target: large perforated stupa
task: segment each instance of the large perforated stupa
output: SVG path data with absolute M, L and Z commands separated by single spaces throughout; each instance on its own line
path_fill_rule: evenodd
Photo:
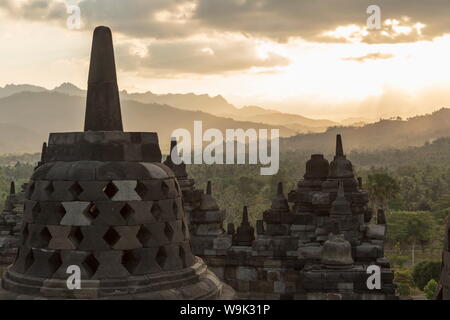
M 161 153 L 156 132 L 123 132 L 122 120 L 116 74 L 111 31 L 106 27 L 97 27 L 94 32 L 89 75 L 84 132 L 51 133 L 40 163 L 32 176 L 26 192 L 23 227 L 17 256 L 3 277 L 0 298 L 94 298 L 173 299 L 212 299 L 233 297 L 233 292 L 208 270 L 203 261 L 192 254 L 188 223 L 186 219 L 181 198 L 181 190 L 172 170 L 161 163 Z M 81 273 L 81 289 L 68 289 L 67 280 L 72 266 L 78 267 Z

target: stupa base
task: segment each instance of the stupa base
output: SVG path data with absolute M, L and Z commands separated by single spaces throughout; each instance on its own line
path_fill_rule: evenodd
M 0 300 L 33 300 L 52 299 L 56 300 L 67 299 L 82 299 L 105 300 L 115 299 L 120 300 L 226 300 L 235 299 L 235 293 L 233 289 L 219 280 L 216 275 L 209 270 L 203 260 L 197 257 L 193 266 L 179 271 L 165 272 L 140 276 L 131 276 L 126 279 L 88 280 L 81 281 L 81 289 L 71 290 L 67 288 L 66 280 L 60 279 L 45 279 L 28 276 L 7 270 L 1 282 L 0 295 Z

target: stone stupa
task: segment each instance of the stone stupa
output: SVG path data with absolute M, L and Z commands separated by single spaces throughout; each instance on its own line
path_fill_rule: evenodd
M 68 298 L 109 299 L 216 299 L 233 298 L 234 292 L 211 272 L 200 258 L 194 256 L 191 249 L 189 229 L 183 208 L 180 186 L 172 170 L 161 162 L 161 154 L 157 134 L 153 132 L 124 132 L 123 129 L 111 31 L 106 27 L 97 27 L 94 32 L 89 75 L 84 132 L 51 133 L 39 166 L 32 175 L 26 194 L 23 226 L 19 250 L 14 262 L 3 275 L 1 299 L 34 298 L 63 299 Z M 68 268 L 72 266 L 78 267 L 81 273 L 81 289 L 68 289 Z

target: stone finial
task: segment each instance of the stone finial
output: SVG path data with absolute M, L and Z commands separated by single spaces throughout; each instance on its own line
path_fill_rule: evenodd
M 277 186 L 277 195 L 283 195 L 283 187 L 282 182 L 279 182 Z
M 324 244 L 321 261 L 326 267 L 331 268 L 341 268 L 350 267 L 353 263 L 351 244 L 346 240 L 345 241 L 344 235 L 336 235 L 330 234 L 329 238 Z
M 329 173 L 329 178 L 339 179 L 342 178 L 354 178 L 353 167 L 351 161 L 347 160 L 343 150 L 342 139 L 340 133 L 336 137 L 336 154 L 333 160 L 330 164 Z
M 184 162 L 179 163 L 181 164 L 176 164 L 174 163 L 172 158 L 172 154 L 178 154 L 176 138 L 172 137 L 171 139 L 170 152 L 165 161 L 164 160 L 164 164 L 173 170 L 175 175 L 179 180 L 182 179 L 186 179 L 188 175 L 186 170 L 186 166 Z
M 15 182 L 13 181 L 11 181 L 10 188 L 10 195 L 15 195 L 16 192 L 15 187 Z
M 336 139 L 336 157 L 340 157 L 344 156 L 343 146 L 342 142 L 342 138 L 340 134 L 337 134 Z
M 84 131 L 123 131 L 123 128 L 117 79 L 111 30 L 107 27 L 99 26 L 94 31 L 89 72 Z
M 235 227 L 234 223 L 228 223 L 227 228 L 227 234 L 232 235 L 236 234 L 235 233 Z
M 42 146 L 41 157 L 41 161 L 43 161 L 45 157 L 47 150 L 47 144 L 45 141 Z
M 169 156 L 171 156 L 172 152 L 175 148 L 175 152 L 176 152 L 177 144 L 176 138 L 174 137 L 171 138 L 170 150 L 171 152 Z
M 212 195 L 212 186 L 211 181 L 208 181 L 207 184 L 206 194 L 211 195 Z
M 249 225 L 248 213 L 248 209 L 247 206 L 244 206 L 243 210 L 243 214 L 242 221 L 241 225 Z
M 238 227 L 236 232 L 233 236 L 233 245 L 242 246 L 251 246 L 253 241 L 255 240 L 254 232 L 254 228 L 250 225 L 248 217 L 248 213 L 247 206 L 244 206 L 243 211 L 242 221 L 240 226 Z
M 332 216 L 347 215 L 351 215 L 352 213 L 349 203 L 345 197 L 344 189 L 344 185 L 342 180 L 341 179 L 338 183 L 338 187 L 337 196 L 331 207 L 330 214 Z
M 259 235 L 263 235 L 265 232 L 264 221 L 262 220 L 257 220 L 256 222 L 256 226 L 257 234 Z
M 358 187 L 360 191 L 361 189 L 362 191 L 363 187 L 362 177 L 358 177 L 357 179 L 358 183 Z
M 284 212 L 289 211 L 289 206 L 286 198 L 283 192 L 283 187 L 282 182 L 279 182 L 277 186 L 277 192 L 276 196 L 273 200 L 272 202 L 271 209 L 273 211 L 282 211 Z
M 215 210 L 219 210 L 219 207 L 216 200 L 212 195 L 212 186 L 211 181 L 208 181 L 207 184 L 206 193 L 202 194 L 201 198 L 200 203 L 199 209 L 205 211 Z
M 177 142 L 175 137 L 173 137 L 171 138 L 170 147 L 170 151 L 166 159 L 165 164 L 169 166 L 174 166 L 173 160 L 172 158 L 172 154 L 176 153 L 177 155 Z
M 385 213 L 383 209 L 378 209 L 377 212 L 377 224 L 381 225 L 385 225 L 386 223 L 386 218 Z

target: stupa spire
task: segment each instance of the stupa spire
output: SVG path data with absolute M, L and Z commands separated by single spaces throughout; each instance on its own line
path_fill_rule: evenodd
M 207 181 L 206 193 L 202 194 L 201 199 L 201 201 L 199 209 L 202 210 L 219 210 L 219 207 L 216 200 L 212 195 L 212 185 L 211 181 Z
M 208 181 L 207 184 L 206 194 L 211 195 L 212 195 L 212 186 L 211 181 Z
M 342 139 L 340 134 L 339 133 L 336 137 L 336 157 L 340 156 L 344 156 L 343 148 Z
M 335 200 L 332 204 L 331 208 L 330 213 L 331 216 L 336 215 L 351 215 L 352 213 L 350 205 L 345 196 L 344 185 L 343 181 L 339 179 L 338 186 L 337 195 Z
M 253 241 L 255 240 L 254 232 L 254 228 L 250 225 L 249 221 L 248 212 L 247 206 L 245 206 L 244 205 L 241 225 L 237 228 L 237 230 L 235 234 L 233 234 L 233 240 L 232 238 L 233 245 L 244 246 L 251 246 Z
M 277 186 L 277 195 L 283 195 L 283 187 L 282 182 L 279 182 Z
M 89 71 L 88 88 L 86 105 L 85 124 L 84 131 L 123 131 L 120 103 L 115 64 L 113 44 L 111 31 L 108 27 L 98 26 L 94 31 L 92 44 L 90 66 Z
M 283 186 L 282 182 L 279 182 L 277 186 L 277 193 L 274 199 L 273 199 L 271 207 L 272 211 L 285 212 L 289 212 L 289 206 L 286 198 L 283 192 Z
M 245 225 L 249 224 L 248 213 L 248 211 L 247 206 L 244 206 L 243 211 L 242 224 L 246 224 Z
M 11 181 L 10 188 L 10 195 L 15 195 L 16 191 L 15 190 L 15 182 L 13 181 Z
M 171 154 L 175 148 L 175 152 L 177 152 L 177 141 L 175 137 L 172 137 L 171 140 L 171 144 L 170 148 Z
M 177 141 L 175 137 L 173 137 L 171 138 L 170 147 L 170 151 L 166 159 L 167 164 L 170 166 L 174 164 L 173 162 L 172 155 L 172 154 L 177 155 L 178 155 L 177 145 Z

